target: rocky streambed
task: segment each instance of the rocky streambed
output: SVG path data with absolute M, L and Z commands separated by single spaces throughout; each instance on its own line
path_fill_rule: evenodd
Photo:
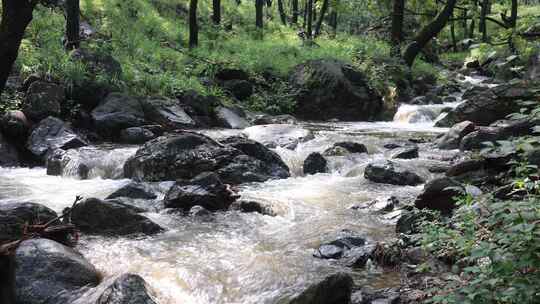
M 434 126 L 436 122 L 475 116 L 461 104 L 462 93 L 455 92 L 453 100 L 441 105 L 404 105 L 393 122 L 296 122 L 293 118 L 277 119 L 269 124 L 247 127 L 236 112 L 226 112 L 224 118 L 240 129 L 174 129 L 155 139 L 151 127 L 133 128 L 119 123 L 131 120 L 113 111 L 103 104 L 95 116 L 109 124 L 104 133 L 128 144 L 89 145 L 61 122 L 46 117 L 32 133 L 30 149 L 36 158 L 46 159 L 46 167 L 0 167 L 0 222 L 5 228 L 0 241 L 13 239 L 22 223 L 44 217 L 52 218 L 73 203 L 76 195 L 86 198 L 72 209 L 71 220 L 82 232 L 76 251 L 49 240 L 24 241 L 15 253 L 15 295 L 27 303 L 39 303 L 45 297 L 56 303 L 141 303 L 345 303 L 355 291 L 400 286 L 400 273 L 377 262 L 377 251 L 383 243 L 391 243 L 403 226 L 403 214 L 409 205 L 448 212 L 451 193 L 440 194 L 451 183 L 446 180 L 450 168 L 455 174 L 472 171 L 462 165 L 464 142 L 478 143 L 487 129 L 466 123 L 449 128 Z M 171 119 L 171 108 L 155 110 L 148 101 L 140 111 L 136 101 L 132 115 L 141 118 Z M 515 129 L 517 125 L 498 125 L 488 129 L 502 136 Z M 504 116 L 507 109 L 493 108 L 493 116 Z M 362 299 L 355 292 L 354 303 L 371 303 L 369 298 Z M 449 118 L 437 117 L 444 111 L 450 111 Z M 173 121 L 186 121 L 186 117 L 172 116 Z M 118 132 L 119 126 L 132 130 Z

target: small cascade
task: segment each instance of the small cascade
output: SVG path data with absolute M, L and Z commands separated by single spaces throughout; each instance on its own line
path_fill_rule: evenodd
M 135 154 L 138 148 L 137 146 L 129 147 L 99 146 L 91 146 L 68 151 L 67 163 L 64 165 L 63 176 L 79 178 L 82 174 L 89 179 L 97 178 L 110 179 L 118 179 L 123 178 L 123 167 L 128 158 Z M 87 171 L 84 173 L 80 172 L 82 171 Z
M 447 110 L 454 108 L 459 105 L 460 101 L 458 102 L 446 103 L 435 105 L 420 105 L 402 104 L 394 116 L 393 120 L 394 122 L 415 124 L 422 123 L 432 123 L 437 120 L 440 115 Z

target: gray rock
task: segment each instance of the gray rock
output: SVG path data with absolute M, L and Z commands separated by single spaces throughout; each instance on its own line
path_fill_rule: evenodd
M 178 101 L 170 99 L 153 97 L 155 98 L 147 98 L 142 101 L 142 105 L 145 119 L 148 123 L 156 123 L 168 129 L 176 129 L 196 126 L 196 122 L 186 113 Z
M 114 138 L 119 136 L 121 130 L 132 127 L 138 127 L 146 124 L 143 105 L 140 98 L 130 96 L 118 93 L 111 93 L 90 113 L 95 122 L 96 129 L 100 134 L 109 138 Z
M 157 196 L 149 187 L 142 183 L 130 182 L 130 183 L 120 188 L 109 195 L 106 199 L 113 199 L 121 197 L 129 198 L 134 199 L 156 199 Z
M 41 304 L 46 303 L 65 304 L 72 303 L 86 288 L 98 285 L 100 278 L 100 274 L 82 255 L 71 248 L 47 239 L 31 239 L 22 242 L 14 254 L 15 266 L 15 295 L 18 303 L 31 304 Z
M 298 89 L 300 93 L 296 97 L 296 116 L 310 120 L 326 120 L 336 118 L 342 120 L 356 121 L 374 119 L 381 115 L 383 108 L 382 98 L 370 87 L 364 74 L 351 66 L 337 60 L 312 60 L 295 67 L 290 76 L 290 82 L 292 86 Z
M 419 150 L 418 146 L 414 145 L 411 145 L 395 149 L 392 154 L 391 158 L 396 159 L 414 159 L 419 157 Z
M 98 286 L 81 297 L 75 300 L 72 304 L 157 304 L 158 302 L 150 288 L 143 278 L 135 274 L 128 273 L 120 276 L 111 278 L 102 283 Z
M 336 273 L 338 274 L 330 275 L 323 280 L 312 285 L 299 295 L 292 299 L 289 304 L 350 304 L 353 285 L 353 280 L 350 275 L 342 273 Z
M 4 135 L 10 139 L 18 141 L 25 141 L 29 133 L 30 127 L 30 123 L 22 111 L 15 110 L 13 111 L 9 111 L 1 118 L 0 123 L 0 130 Z
M 424 179 L 417 174 L 408 170 L 397 163 L 388 160 L 386 161 L 377 161 L 368 165 L 365 170 L 364 177 L 369 180 L 378 183 L 383 183 L 397 185 L 408 185 L 413 186 L 421 184 L 424 182 Z
M 314 256 L 318 258 L 325 259 L 339 259 L 343 257 L 346 252 L 354 248 L 359 247 L 366 245 L 366 239 L 359 237 L 343 237 L 329 243 L 322 244 L 317 250 Z
M 462 151 L 467 151 L 481 149 L 486 147 L 485 144 L 487 142 L 495 142 L 499 140 L 505 140 L 508 136 L 503 128 L 491 127 L 479 127 L 474 131 L 468 134 L 462 138 L 459 148 Z
M 57 216 L 56 212 L 40 204 L 24 202 L 22 203 L 17 202 L 15 203 L 0 203 L 0 243 L 4 243 L 8 241 L 17 240 L 22 236 L 25 224 L 43 224 L 56 218 Z
M 27 141 L 27 147 L 30 152 L 37 157 L 43 158 L 48 151 L 52 151 L 59 148 L 65 150 L 82 147 L 87 145 L 87 142 L 82 137 L 75 133 L 71 127 L 59 119 L 53 117 L 49 117 L 39 122 L 39 123 L 32 132 Z
M 152 131 L 146 128 L 142 127 L 132 127 L 122 130 L 120 133 L 120 139 L 119 137 L 120 142 L 128 144 L 142 144 L 157 137 Z
M 221 106 L 216 108 L 215 111 L 218 121 L 220 121 L 223 127 L 234 129 L 242 129 L 246 128 L 250 126 L 249 122 L 243 117 L 241 116 L 233 109 L 226 107 Z
M 231 205 L 231 208 L 235 210 L 239 210 L 246 213 L 259 213 L 263 215 L 273 216 L 277 215 L 276 214 L 272 208 L 272 206 L 270 205 L 255 201 L 240 200 L 235 202 Z
M 455 125 L 437 141 L 437 145 L 439 149 L 443 149 L 448 150 L 455 149 L 459 148 L 460 143 L 463 137 L 467 135 L 475 130 L 476 126 L 473 122 L 468 121 L 464 121 Z
M 144 210 L 115 201 L 101 200 L 94 198 L 89 198 L 77 204 L 74 208 L 71 215 L 72 221 L 82 232 L 101 235 L 117 235 L 144 234 L 149 235 L 158 233 L 164 231 L 161 227 L 144 216 L 138 213 Z
M 427 209 L 440 211 L 443 213 L 449 213 L 457 206 L 454 198 L 463 194 L 465 190 L 461 184 L 452 178 L 444 177 L 442 178 L 434 179 L 426 184 L 422 192 L 418 196 L 415 201 L 415 206 L 420 209 L 426 208 Z

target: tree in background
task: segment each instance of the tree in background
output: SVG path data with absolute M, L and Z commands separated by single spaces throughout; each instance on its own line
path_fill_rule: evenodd
M 214 23 L 214 24 L 219 25 L 221 22 L 221 0 L 213 0 L 212 5 L 213 3 L 213 12 L 212 19 Z
M 256 26 L 257 28 L 262 30 L 263 28 L 263 20 L 264 14 L 263 10 L 264 6 L 264 0 L 255 0 L 256 19 Z
M 313 0 L 307 0 L 306 5 L 305 21 L 306 25 L 306 27 L 305 25 L 307 37 L 310 41 L 312 38 L 312 34 L 313 34 L 312 30 L 313 12 Z
M 195 48 L 198 44 L 198 33 L 197 12 L 198 0 L 190 0 L 189 13 L 189 47 L 191 48 Z
M 457 0 L 448 0 L 442 11 L 428 24 L 427 24 L 407 47 L 403 57 L 408 66 L 412 66 L 416 57 L 427 44 L 430 40 L 439 34 L 441 30 L 445 27 L 450 17 L 452 16 L 454 8 L 456 4 Z
M 323 2 L 320 15 L 315 27 L 315 31 L 314 36 L 316 37 L 320 35 L 322 26 L 326 12 L 327 12 L 329 5 L 329 0 L 323 0 Z
M 65 4 L 66 24 L 66 39 L 65 46 L 67 50 L 77 49 L 80 45 L 80 7 L 79 0 L 66 0 Z
M 280 19 L 283 25 L 287 25 L 287 17 L 283 3 L 283 0 L 277 0 L 279 15 L 280 15 Z
M 292 0 L 291 7 L 292 5 L 292 17 L 291 22 L 292 24 L 296 24 L 298 23 L 299 9 L 299 4 L 298 0 Z
M 400 50 L 400 45 L 402 41 L 403 37 L 403 26 L 404 18 L 405 0 L 393 0 L 392 22 L 391 29 L 391 33 L 392 53 L 397 56 L 400 56 L 401 51 Z

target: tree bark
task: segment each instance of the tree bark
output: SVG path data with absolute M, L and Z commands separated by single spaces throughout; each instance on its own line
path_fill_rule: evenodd
M 2 0 L 2 19 L 0 25 L 0 95 L 3 91 L 7 80 L 11 72 L 13 65 L 17 58 L 19 49 L 26 29 L 32 18 L 32 13 L 36 3 L 35 1 L 19 0 Z
M 419 34 L 415 37 L 413 42 L 408 45 L 405 51 L 404 55 L 404 59 L 406 63 L 410 66 L 412 66 L 416 57 L 430 40 L 439 34 L 440 32 L 445 26 L 450 17 L 452 16 L 454 8 L 456 4 L 457 0 L 448 0 L 445 6 L 441 12 L 427 25 L 421 30 Z
M 79 0 L 66 0 L 65 4 L 66 22 L 66 41 L 65 46 L 67 50 L 79 49 L 80 45 L 80 7 Z
M 336 9 L 334 8 L 330 14 L 330 20 L 329 22 L 332 29 L 331 36 L 331 38 L 335 38 L 337 35 L 338 17 L 338 13 Z
M 256 27 L 260 29 L 264 28 L 263 27 L 263 14 L 264 0 L 255 0 L 256 16 Z
M 400 49 L 400 45 L 403 39 L 403 29 L 404 16 L 405 0 L 393 0 L 393 10 L 391 30 L 392 53 L 397 56 L 400 56 L 401 51 Z
M 316 24 L 314 36 L 316 37 L 320 35 L 322 26 L 324 19 L 325 16 L 329 6 L 329 0 L 324 0 L 321 8 L 321 12 L 318 20 Z
M 277 1 L 278 7 L 278 9 L 281 21 L 283 25 L 287 25 L 287 16 L 284 8 L 283 1 L 284 0 L 279 0 Z
M 513 28 L 514 27 L 516 26 L 518 14 L 518 0 L 512 0 L 511 9 L 511 13 L 509 21 L 509 26 Z
M 219 25 L 221 22 L 221 0 L 213 0 L 213 12 L 212 19 L 214 24 Z
M 189 13 L 189 48 L 195 48 L 198 44 L 198 31 L 197 12 L 198 0 L 190 0 Z
M 298 1 L 300 0 L 292 0 L 292 18 L 291 22 L 292 24 L 296 24 L 298 23 L 299 9 L 299 5 Z
M 450 24 L 450 32 L 452 44 L 453 51 L 456 52 L 458 51 L 457 46 L 457 41 L 455 31 L 455 22 L 453 19 Z
M 312 39 L 313 32 L 312 31 L 313 10 L 313 0 L 307 0 L 306 10 L 307 14 L 306 29 L 307 38 L 309 39 Z
M 486 17 L 488 13 L 489 0 L 482 0 L 481 7 L 479 25 L 479 31 L 481 32 L 482 36 L 482 41 L 487 43 L 488 39 L 486 21 Z

